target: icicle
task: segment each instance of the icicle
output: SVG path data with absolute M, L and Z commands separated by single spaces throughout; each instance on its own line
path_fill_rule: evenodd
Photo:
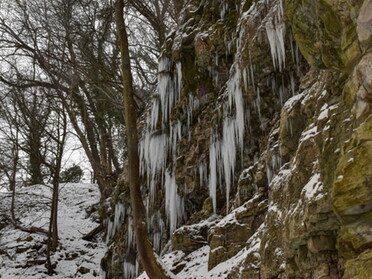
M 245 127 L 244 118 L 244 104 L 242 95 L 241 84 L 241 78 L 240 71 L 235 66 L 235 71 L 233 75 L 230 79 L 228 83 L 228 105 L 227 110 L 232 112 L 233 106 L 233 102 L 234 100 L 235 112 L 235 120 L 233 125 L 235 126 L 235 135 L 237 139 L 237 142 L 240 148 L 240 151 L 243 152 L 244 136 Z
M 282 162 L 281 157 L 275 154 L 274 153 L 271 157 L 271 160 L 267 162 L 266 167 L 266 172 L 268 183 L 270 183 L 271 182 L 273 177 L 273 173 L 277 172 L 281 167 L 282 166 Z
M 299 67 L 300 62 L 299 49 L 297 44 L 295 42 L 295 52 L 296 64 L 296 68 L 298 72 L 299 70 L 299 69 L 300 65 Z
M 139 262 L 136 258 L 136 263 L 135 264 L 136 270 L 135 277 L 138 277 L 139 273 Z
M 120 203 L 115 204 L 114 221 L 109 220 L 107 226 L 107 231 L 106 242 L 107 244 L 116 233 L 118 228 L 122 225 L 123 220 L 124 220 L 127 213 L 124 204 Z
M 221 151 L 221 156 L 223 161 L 224 177 L 226 189 L 226 195 L 227 213 L 228 215 L 229 203 L 229 197 L 231 186 L 232 179 L 234 175 L 235 164 L 236 158 L 235 133 L 235 125 L 234 120 L 230 119 L 225 119 L 223 127 L 223 139 Z
M 151 130 L 154 131 L 156 129 L 158 121 L 159 111 L 159 101 L 158 99 L 154 99 L 152 106 L 151 113 L 151 115 L 149 119 L 150 121 L 149 125 Z
M 180 139 L 182 135 L 181 131 L 182 125 L 180 121 L 176 121 L 178 122 L 170 127 L 169 140 L 169 152 L 175 162 L 176 157 L 177 143 L 179 139 Z
M 291 72 L 290 75 L 290 80 L 291 88 L 292 96 L 296 95 L 295 94 L 295 84 L 293 72 Z
M 257 91 L 256 104 L 257 109 L 259 117 L 260 123 L 261 121 L 261 102 L 260 93 L 260 89 L 261 88 L 257 87 Z
M 161 250 L 161 246 L 162 234 L 163 236 L 165 226 L 163 221 L 161 217 L 161 213 L 158 211 L 152 216 L 151 216 L 149 224 L 149 229 L 153 231 L 153 246 L 155 251 L 159 252 Z
M 187 129 L 190 130 L 190 126 L 193 118 L 193 115 L 194 111 L 198 109 L 200 104 L 199 99 L 194 97 L 192 94 L 193 93 L 190 93 L 188 99 L 188 103 L 186 108 L 187 114 Z
M 128 247 L 132 247 L 132 246 L 134 242 L 134 237 L 133 224 L 133 220 L 131 216 L 128 216 L 127 231 L 127 245 Z
M 167 135 L 163 134 L 158 135 L 152 134 L 148 132 L 144 136 L 140 144 L 141 173 L 142 175 L 147 174 L 149 181 L 155 179 L 155 174 L 159 173 L 163 173 L 166 165 L 166 161 L 168 152 L 168 140 Z
M 272 180 L 272 172 L 270 168 L 271 167 L 266 166 L 266 175 L 268 183 L 269 185 Z
M 221 20 L 222 18 L 223 20 L 226 13 L 228 10 L 228 3 L 226 2 L 224 2 L 221 4 L 222 8 L 221 6 L 220 16 Z
M 209 194 L 212 199 L 213 208 L 213 212 L 216 213 L 217 187 L 217 161 L 219 160 L 220 154 L 220 144 L 217 140 L 216 142 L 215 136 L 212 136 L 210 141 L 209 154 Z
M 296 63 L 294 49 L 293 44 L 294 46 L 293 35 L 293 34 L 291 30 L 289 32 L 289 36 L 290 44 L 291 54 L 292 60 L 294 64 Z
M 177 191 L 177 187 L 174 174 L 172 174 L 167 171 L 165 173 L 165 184 L 164 182 L 166 197 L 165 202 L 165 206 L 168 219 L 169 223 L 170 235 L 174 232 L 178 225 L 180 221 L 183 217 L 184 213 L 183 199 L 178 195 Z
M 176 101 L 179 99 L 182 87 L 182 66 L 181 62 L 176 62 L 176 71 L 173 78 L 170 72 L 172 64 L 171 60 L 167 57 L 163 57 L 159 60 L 158 77 L 158 91 L 160 100 L 160 104 L 162 113 L 162 120 L 164 125 L 168 122 L 170 117 L 171 111 Z M 151 123 L 154 123 L 155 119 L 152 120 Z
M 242 73 L 243 77 L 244 89 L 247 93 L 248 90 L 249 78 L 249 68 L 245 68 Z
M 208 180 L 207 173 L 207 167 L 205 161 L 202 161 L 199 165 L 199 179 L 200 185 L 202 185 Z
M 177 62 L 176 65 L 177 81 L 177 89 L 178 89 L 176 93 L 177 99 L 180 97 L 182 88 L 182 66 L 181 62 Z
M 276 25 L 273 25 L 273 23 L 269 22 L 266 24 L 266 28 L 267 36 L 269 41 L 272 59 L 275 70 L 276 69 L 282 70 L 285 64 L 285 50 L 284 45 L 285 27 L 284 23 L 276 23 Z
M 123 278 L 130 279 L 131 279 L 135 278 L 136 274 L 136 268 L 135 264 L 134 264 L 130 262 L 124 261 L 123 266 Z
M 249 50 L 248 54 L 249 54 L 250 67 L 250 71 L 251 81 L 254 91 L 256 91 L 255 87 L 256 85 L 255 86 L 254 72 L 254 68 L 252 62 L 250 50 Z
M 160 101 L 162 112 L 162 121 L 164 126 L 168 121 L 170 114 L 171 108 L 173 105 L 175 98 L 174 94 L 172 94 L 174 91 L 174 84 L 169 73 L 160 73 L 158 76 L 158 91 L 160 95 Z
M 161 239 L 162 237 L 160 232 L 155 232 L 153 235 L 153 247 L 155 251 L 160 251 L 161 243 Z
M 280 70 L 281 72 L 285 65 L 285 46 L 284 42 L 285 38 L 285 25 L 283 19 L 283 11 L 282 0 L 276 7 L 276 11 L 266 23 L 266 31 L 269 42 L 272 59 L 274 68 Z

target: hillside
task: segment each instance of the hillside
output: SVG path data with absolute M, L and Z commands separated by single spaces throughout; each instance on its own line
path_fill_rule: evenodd
M 6 227 L 1 226 L 0 237 L 0 278 L 9 279 L 17 278 L 26 279 L 53 278 L 57 279 L 72 278 L 99 278 L 99 264 L 106 247 L 103 241 L 99 237 L 95 242 L 81 240 L 83 234 L 87 233 L 97 226 L 97 215 L 89 213 L 94 205 L 95 207 L 99 201 L 99 193 L 96 185 L 86 184 L 61 184 L 60 189 L 59 217 L 58 221 L 60 245 L 52 257 L 52 262 L 56 264 L 56 274 L 51 276 L 47 274 L 47 270 L 44 265 L 46 261 L 46 236 L 38 234 L 32 234 L 15 229 L 9 223 Z M 16 203 L 16 213 L 20 223 L 27 227 L 35 226 L 47 229 L 50 212 L 49 208 L 51 191 L 49 187 L 40 185 L 18 189 Z M 0 192 L 0 212 L 9 212 L 10 199 L 9 194 Z

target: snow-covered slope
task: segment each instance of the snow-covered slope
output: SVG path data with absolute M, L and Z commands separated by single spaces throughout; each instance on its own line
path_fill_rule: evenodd
M 9 279 L 15 278 L 24 279 L 53 278 L 99 278 L 99 264 L 105 250 L 105 245 L 100 239 L 95 242 L 82 241 L 82 235 L 87 233 L 98 225 L 94 220 L 93 216 L 88 216 L 92 205 L 96 204 L 99 200 L 99 193 L 96 185 L 86 184 L 61 184 L 59 204 L 59 213 L 58 220 L 60 245 L 52 257 L 52 262 L 56 264 L 56 274 L 52 276 L 46 274 L 45 259 L 46 236 L 38 234 L 31 234 L 15 229 L 11 226 L 7 226 L 0 231 L 0 255 L 0 278 Z M 51 190 L 48 186 L 37 185 L 19 190 L 17 194 L 17 205 L 16 216 L 24 226 L 38 226 L 46 229 L 48 225 Z M 10 196 L 6 193 L 0 193 L 0 212 L 9 212 Z

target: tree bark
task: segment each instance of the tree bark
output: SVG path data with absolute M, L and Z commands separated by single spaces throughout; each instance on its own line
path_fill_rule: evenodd
M 16 185 L 16 180 L 17 168 L 19 157 L 18 147 L 17 143 L 14 143 L 13 146 L 13 162 L 11 178 L 9 182 L 10 182 L 10 187 L 12 191 L 11 206 L 10 211 L 11 209 L 11 218 L 14 220 L 16 220 L 15 213 L 15 205 Z M 18 128 L 16 131 L 16 140 L 18 143 Z
M 173 277 L 170 273 L 166 271 L 158 259 L 149 240 L 149 235 L 147 229 L 147 220 L 146 211 L 144 206 L 140 189 L 141 184 L 140 175 L 140 163 L 138 151 L 137 116 L 136 115 L 136 105 L 134 99 L 133 84 L 129 53 L 128 40 L 124 18 L 124 0 L 117 0 L 115 8 L 117 31 L 121 55 L 124 103 L 124 110 L 126 128 L 128 159 L 128 177 L 129 181 L 130 197 L 133 215 L 134 229 L 138 253 L 143 267 L 150 278 L 157 279 L 168 279 Z

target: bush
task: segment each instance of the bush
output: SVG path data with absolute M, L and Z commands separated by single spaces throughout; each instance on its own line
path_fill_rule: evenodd
M 73 166 L 62 171 L 60 177 L 60 181 L 64 183 L 68 182 L 73 183 L 79 183 L 83 176 L 83 171 L 80 166 L 76 165 L 73 165 Z

